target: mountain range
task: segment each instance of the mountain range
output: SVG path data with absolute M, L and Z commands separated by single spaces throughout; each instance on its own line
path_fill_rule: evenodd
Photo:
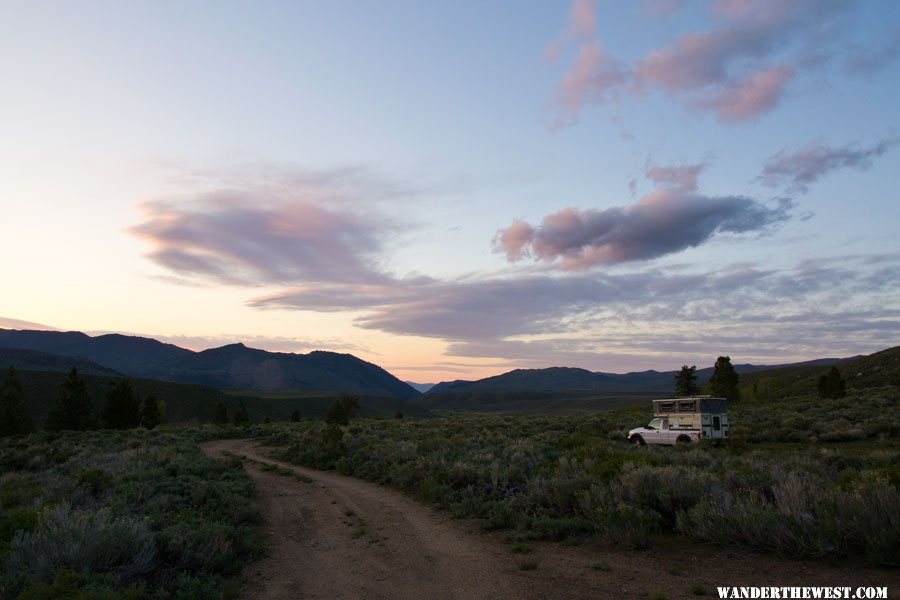
M 197 352 L 149 338 L 114 334 L 91 336 L 77 332 L 0 329 L 0 368 L 14 367 L 20 370 L 39 372 L 67 371 L 74 366 L 82 373 L 107 377 L 126 376 L 139 379 L 202 385 L 221 390 L 235 390 L 273 398 L 294 398 L 312 395 L 352 394 L 372 398 L 392 398 L 411 403 L 421 410 L 507 410 L 515 412 L 547 409 L 554 412 L 603 409 L 630 405 L 673 392 L 675 371 L 662 372 L 653 370 L 620 374 L 565 367 L 552 367 L 541 369 L 520 369 L 475 381 L 456 380 L 432 385 L 401 381 L 380 367 L 349 354 L 315 351 L 305 354 L 282 353 L 250 348 L 238 343 Z M 747 378 L 758 372 L 780 369 L 812 376 L 817 368 L 856 361 L 861 357 L 827 358 L 785 365 L 735 364 L 736 371 Z M 710 367 L 697 370 L 698 384 L 706 383 L 714 369 Z
M 244 390 L 295 390 L 301 392 L 328 392 L 389 397 L 409 400 L 418 396 L 419 392 L 376 365 L 347 354 L 319 351 L 302 354 L 271 352 L 251 348 L 239 343 L 197 352 L 148 338 L 115 334 L 92 336 L 79 332 L 68 332 L 0 329 L 0 347 L 5 351 L 0 357 L 0 366 L 17 366 L 34 370 L 67 370 L 74 366 L 96 374 L 119 374 L 140 378 L 207 385 L 218 388 Z
M 426 395 L 434 395 L 450 393 L 469 393 L 499 391 L 544 392 L 569 391 L 626 394 L 641 392 L 660 394 L 670 394 L 674 386 L 675 371 L 663 372 L 652 370 L 622 374 L 589 371 L 584 369 L 568 367 L 552 367 L 540 369 L 517 369 L 503 374 L 474 381 L 460 380 L 439 383 L 428 390 Z M 845 358 L 827 358 L 784 365 L 768 365 L 737 364 L 733 367 L 740 374 L 786 367 L 817 366 L 828 366 L 854 360 L 859 357 Z M 696 370 L 698 384 L 705 384 L 713 373 L 713 367 Z

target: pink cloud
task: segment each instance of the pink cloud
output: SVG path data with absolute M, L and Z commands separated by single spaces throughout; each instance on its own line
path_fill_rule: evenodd
M 570 25 L 570 32 L 577 37 L 582 38 L 589 38 L 597 34 L 597 4 L 596 0 L 574 0 L 570 9 L 569 17 Z
M 739 196 L 709 197 L 697 193 L 697 176 L 704 165 L 689 165 L 678 167 L 648 167 L 647 177 L 661 186 L 633 204 L 602 209 L 565 208 L 544 217 L 539 226 L 532 226 L 518 219 L 508 228 L 499 230 L 494 239 L 495 251 L 505 253 L 511 263 L 530 256 L 537 261 L 560 265 L 563 270 L 576 271 L 598 266 L 653 259 L 702 245 L 718 234 L 763 233 L 789 219 L 793 204 L 786 200 L 771 208 L 751 198 Z
M 603 102 L 612 93 L 625 82 L 625 76 L 616 63 L 604 53 L 598 42 L 591 42 L 581 46 L 573 64 L 559 85 L 554 104 L 562 111 L 562 116 L 555 121 L 554 126 L 558 126 L 575 119 L 585 104 Z
M 531 225 L 520 219 L 516 219 L 510 226 L 498 232 L 494 240 L 494 245 L 503 248 L 508 260 L 512 261 L 516 261 L 527 256 L 527 247 L 532 243 L 534 236 L 534 231 Z
M 375 267 L 383 238 L 391 227 L 340 208 L 326 208 L 326 198 L 298 183 L 291 191 L 274 197 L 262 189 L 219 190 L 199 195 L 186 201 L 153 201 L 142 204 L 145 220 L 130 229 L 130 233 L 150 243 L 153 248 L 147 257 L 161 266 L 183 277 L 240 285 L 252 285 L 328 281 L 381 282 L 385 279 Z M 307 200 L 291 199 L 306 196 Z
M 649 51 L 629 68 L 602 51 L 598 43 L 584 40 L 570 69 L 560 81 L 554 94 L 554 104 L 565 116 L 553 122 L 554 127 L 575 122 L 579 114 L 587 105 L 602 104 L 618 97 L 621 91 L 644 93 L 656 90 L 697 110 L 714 112 L 721 121 L 741 121 L 750 119 L 774 109 L 788 90 L 790 84 L 801 71 L 821 67 L 826 61 L 810 61 L 809 55 L 823 56 L 821 27 L 848 6 L 839 0 L 719 0 L 710 9 L 712 23 L 708 29 L 684 33 L 669 44 Z M 895 53 L 894 45 L 888 45 L 885 50 L 874 53 L 872 63 L 882 64 Z M 814 12 L 816 19 L 808 18 Z
M 705 164 L 697 164 L 695 165 L 688 165 L 664 167 L 653 165 L 648 165 L 645 171 L 646 177 L 658 186 L 667 187 L 686 192 L 691 191 L 696 191 L 698 187 L 697 181 L 700 173 L 705 167 Z
M 10 318 L 0 316 L 0 328 L 5 329 L 22 329 L 35 330 L 60 331 L 54 327 L 33 322 Z
M 723 90 L 713 105 L 720 120 L 727 121 L 744 121 L 771 110 L 779 103 L 789 82 L 793 79 L 795 74 L 794 69 L 786 66 L 778 66 L 759 71 L 751 74 L 743 80 Z

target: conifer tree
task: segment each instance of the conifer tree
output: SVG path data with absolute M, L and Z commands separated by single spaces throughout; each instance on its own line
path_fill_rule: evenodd
M 691 366 L 683 365 L 681 369 L 675 376 L 675 396 L 682 396 L 686 397 L 695 395 L 699 393 L 699 388 L 696 383 L 696 366 Z
M 233 421 L 235 425 L 244 425 L 249 424 L 250 420 L 249 415 L 244 404 L 242 400 L 239 400 L 238 406 L 235 408 L 234 414 Z
M 102 413 L 102 422 L 104 427 L 114 429 L 125 429 L 139 427 L 141 419 L 140 401 L 133 390 L 130 380 L 124 379 L 113 384 L 107 394 L 106 404 Z
M 213 422 L 220 425 L 226 425 L 229 421 L 228 416 L 227 409 L 223 402 L 220 401 L 217 406 L 215 412 L 213 416 Z
M 821 398 L 825 398 L 838 399 L 846 396 L 846 384 L 837 366 L 832 366 L 828 373 L 820 377 L 817 385 L 818 393 Z
M 709 382 L 712 395 L 718 397 L 723 397 L 731 401 L 736 401 L 740 399 L 740 392 L 738 388 L 739 377 L 732 364 L 729 356 L 719 356 L 715 364 L 713 373 Z
M 152 429 L 161 423 L 162 418 L 159 404 L 152 391 L 145 397 L 141 411 L 141 425 L 147 429 Z
M 60 386 L 58 395 L 47 419 L 47 429 L 56 431 L 63 430 L 86 430 L 91 428 L 92 424 L 91 414 L 92 404 L 87 392 L 84 380 L 79 376 L 77 369 L 73 367 L 65 380 Z
M 296 409 L 292 412 L 292 413 L 290 418 L 291 422 L 300 422 L 301 418 L 300 410 Z
M 348 425 L 349 419 L 347 409 L 344 403 L 339 399 L 333 402 L 326 413 L 325 418 L 325 422 L 330 426 Z
M 22 404 L 22 388 L 19 382 L 14 368 L 10 367 L 5 381 L 0 389 L 0 436 L 16 435 L 34 431 L 32 417 Z

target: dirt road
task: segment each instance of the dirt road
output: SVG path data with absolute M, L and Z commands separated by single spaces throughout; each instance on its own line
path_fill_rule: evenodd
M 216 457 L 225 451 L 248 457 L 245 468 L 256 484 L 269 538 L 270 556 L 248 567 L 245 599 L 466 599 L 645 598 L 659 591 L 667 599 L 694 598 L 702 587 L 709 596 L 716 597 L 716 585 L 889 585 L 893 594 L 900 588 L 896 570 L 832 568 L 806 561 L 795 561 L 698 545 L 687 548 L 664 548 L 641 552 L 527 542 L 528 554 L 515 554 L 503 534 L 482 535 L 473 522 L 453 520 L 447 513 L 438 512 L 391 489 L 333 473 L 306 469 L 270 459 L 249 440 L 222 440 L 202 445 L 205 452 Z M 262 468 L 264 464 L 280 466 L 283 474 Z M 311 482 L 300 481 L 297 476 L 312 478 Z

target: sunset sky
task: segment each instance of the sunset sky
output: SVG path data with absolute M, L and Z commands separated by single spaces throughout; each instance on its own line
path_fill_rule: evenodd
M 489 1 L 20 1 L 0 0 L 0 253 L 4 260 L 0 326 L 143 334 L 197 350 L 239 341 L 263 349 L 298 352 L 320 349 L 354 353 L 408 380 L 424 382 L 488 376 L 521 367 L 574 366 L 613 372 L 711 365 L 720 353 L 739 363 L 774 363 L 867 353 L 900 344 L 900 2 L 811 0 Z

